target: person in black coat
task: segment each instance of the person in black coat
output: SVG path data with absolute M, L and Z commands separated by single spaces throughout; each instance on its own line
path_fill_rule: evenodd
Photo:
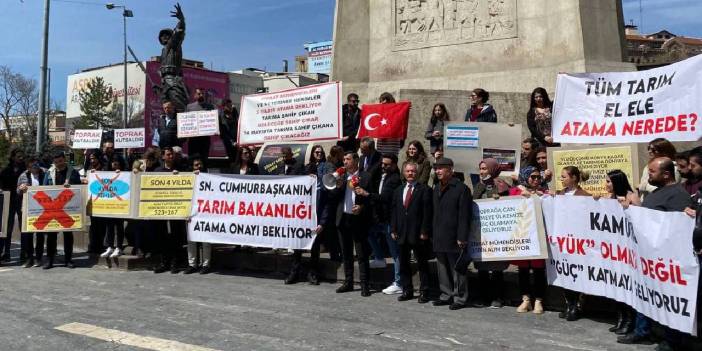
M 391 209 L 391 233 L 393 239 L 400 245 L 400 272 L 403 294 L 398 297 L 398 301 L 406 301 L 413 298 L 412 270 L 410 260 L 412 250 L 415 254 L 420 280 L 420 290 L 419 303 L 426 303 L 430 300 L 428 296 L 429 284 L 429 268 L 428 259 L 430 250 L 432 223 L 432 191 L 427 185 L 416 181 L 418 165 L 413 162 L 406 162 L 403 167 L 403 174 L 405 178 L 405 183 L 396 189 L 393 195 Z
M 371 173 L 375 177 L 376 175 L 380 176 L 380 170 L 381 154 L 375 150 L 375 143 L 374 138 L 366 137 L 362 139 L 360 146 L 361 153 L 362 155 L 360 159 L 359 168 L 361 171 Z
M 353 152 L 346 152 L 343 161 L 346 174 L 337 181 L 337 187 L 332 193 L 333 198 L 338 202 L 336 219 L 340 234 L 340 239 L 342 250 L 345 281 L 335 292 L 340 293 L 353 291 L 354 252 L 355 248 L 359 266 L 361 286 L 361 295 L 365 297 L 370 296 L 368 255 L 369 251 L 368 231 L 371 220 L 371 212 L 369 196 L 357 196 L 363 192 L 368 192 L 371 188 L 371 177 L 369 173 L 360 171 L 358 167 L 359 161 L 358 153 Z
M 347 97 L 347 104 L 342 105 L 342 112 L 343 120 L 342 124 L 343 130 L 343 138 L 337 142 L 337 145 L 342 147 L 344 151 L 351 151 L 356 152 L 359 147 L 359 143 L 356 137 L 360 125 L 361 115 L 361 111 L 358 106 L 359 102 L 359 96 L 355 93 L 350 93 Z
M 281 175 L 302 175 L 306 174 L 304 165 L 296 160 L 294 157 L 291 147 L 285 146 L 281 148 L 281 154 L 282 152 L 284 166 L 281 169 Z
M 203 163 L 203 171 L 207 172 L 211 140 L 210 136 L 199 136 L 197 137 L 192 137 L 187 139 L 188 155 L 194 157 L 199 156 Z M 195 91 L 195 101 L 187 105 L 186 112 L 201 111 L 210 111 L 215 109 L 214 105 L 206 101 L 206 94 L 204 90 L 197 88 Z
M 164 114 L 159 118 L 159 123 L 152 144 L 162 149 L 168 147 L 182 146 L 182 140 L 177 138 L 177 116 L 174 103 L 170 101 L 165 101 L 163 105 Z
M 438 275 L 441 294 L 440 299 L 434 302 L 434 306 L 450 305 L 450 309 L 454 310 L 466 307 L 468 296 L 467 268 L 469 261 L 467 245 L 472 217 L 472 210 L 473 201 L 468 187 L 453 176 L 453 161 L 448 158 L 442 158 L 436 162 L 435 167 L 439 182 L 433 186 L 433 224 L 432 228 L 433 240 L 433 249 L 436 254 Z
M 15 192 L 18 180 L 21 174 L 27 170 L 24 158 L 24 152 L 20 149 L 16 148 L 11 150 L 8 164 L 0 173 L 0 183 L 2 190 L 10 192 L 10 202 L 8 218 L 8 228 L 1 228 L 7 231 L 6 238 L 0 238 L 0 248 L 3 252 L 0 257 L 0 261 L 10 261 L 11 242 L 14 229 L 15 219 L 15 215 L 21 221 L 21 209 L 22 205 L 19 201 L 19 195 Z M 22 253 L 26 252 L 26 247 L 22 247 Z
M 394 278 L 392 284 L 382 291 L 388 295 L 401 293 L 402 289 L 400 279 L 400 257 L 399 247 L 395 241 L 390 237 L 390 215 L 393 193 L 401 184 L 401 180 L 399 172 L 397 168 L 397 156 L 393 154 L 384 154 L 381 163 L 382 174 L 373 184 L 371 192 L 363 191 L 358 195 L 369 197 L 372 213 L 372 225 L 369 231 L 369 243 L 371 247 L 374 258 L 371 268 L 385 268 L 386 264 L 385 257 L 386 257 L 382 242 L 386 242 L 391 256 L 394 262 Z
M 254 153 L 252 149 L 247 146 L 239 148 L 237 160 L 232 166 L 232 168 L 227 170 L 223 171 L 223 173 L 228 174 L 251 175 L 259 175 L 260 173 L 258 164 L 254 163 Z
M 155 223 L 157 236 L 156 245 L 161 247 L 161 263 L 154 269 L 154 273 L 162 273 L 169 270 L 174 274 L 178 273 L 180 270 L 178 266 L 178 258 L 184 244 L 187 240 L 187 228 L 185 220 L 162 220 Z M 163 161 L 162 165 L 154 170 L 156 172 L 167 172 L 177 174 L 179 173 L 175 159 L 175 154 L 172 148 L 166 147 L 163 151 Z

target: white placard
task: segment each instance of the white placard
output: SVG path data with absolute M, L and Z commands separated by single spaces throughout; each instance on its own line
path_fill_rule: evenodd
M 114 148 L 140 148 L 145 147 L 145 128 L 131 128 L 129 129 L 114 129 Z
M 102 134 L 102 130 L 98 129 L 92 130 L 75 130 L 73 137 L 72 148 L 75 149 L 96 149 L 101 147 Z
M 239 120 L 238 137 L 239 143 L 243 145 L 258 145 L 267 142 L 308 141 L 337 140 L 342 137 L 341 89 L 342 85 L 339 81 L 278 92 L 243 96 L 241 106 L 241 116 Z
M 178 138 L 185 138 L 201 136 L 206 136 L 219 135 L 219 117 L 217 110 L 212 110 L 208 111 L 196 111 L 180 113 L 177 114 L 177 134 Z

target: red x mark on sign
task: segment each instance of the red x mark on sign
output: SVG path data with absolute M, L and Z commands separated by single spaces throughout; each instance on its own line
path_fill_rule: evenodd
M 116 194 L 116 192 L 111 189 L 111 185 L 115 182 L 114 181 L 118 179 L 120 175 L 118 174 L 113 178 L 106 182 L 102 179 L 96 174 L 95 176 L 97 181 L 102 185 L 102 187 L 99 193 L 98 193 L 93 201 L 97 202 L 102 194 L 111 195 L 118 199 L 120 201 L 124 200 L 121 197 Z
M 54 218 L 63 228 L 70 228 L 75 222 L 75 220 L 67 214 L 63 208 L 73 197 L 74 193 L 69 190 L 64 190 L 53 200 L 49 195 L 42 191 L 37 192 L 32 196 L 44 209 L 43 213 L 36 219 L 32 226 L 42 231 Z

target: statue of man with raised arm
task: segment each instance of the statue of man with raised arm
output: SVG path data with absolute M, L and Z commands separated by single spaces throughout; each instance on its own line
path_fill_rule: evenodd
M 175 4 L 175 11 L 171 11 L 171 16 L 178 19 L 178 23 L 174 29 L 164 29 L 159 32 L 159 40 L 163 47 L 160 59 L 160 74 L 161 78 L 160 97 L 162 102 L 170 101 L 174 104 L 177 112 L 183 112 L 188 102 L 188 93 L 183 79 L 182 68 L 182 45 L 185 35 L 185 21 L 183 13 L 179 4 Z

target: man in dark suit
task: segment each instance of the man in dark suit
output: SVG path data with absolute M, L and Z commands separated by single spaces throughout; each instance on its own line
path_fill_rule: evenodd
M 432 227 L 433 241 L 433 249 L 436 254 L 439 283 L 441 292 L 440 299 L 434 302 L 434 306 L 450 305 L 451 311 L 466 307 L 468 299 L 467 267 L 469 262 L 468 254 L 466 250 L 472 216 L 472 207 L 473 201 L 468 187 L 453 176 L 453 161 L 448 158 L 442 158 L 435 163 L 435 169 L 439 182 L 433 186 L 433 223 Z
M 360 159 L 359 167 L 361 171 L 370 173 L 376 180 L 375 175 L 380 176 L 380 170 L 381 154 L 375 150 L 375 143 L 374 138 L 366 137 L 362 139 L 360 146 L 361 153 L 362 155 Z
M 400 174 L 397 168 L 397 157 L 393 154 L 387 154 L 382 157 L 381 165 L 382 174 L 372 186 L 372 192 L 362 191 L 356 192 L 360 196 L 368 196 L 370 200 L 372 211 L 372 225 L 369 231 L 369 243 L 371 247 L 374 258 L 370 265 L 371 268 L 386 268 L 385 252 L 382 242 L 386 242 L 391 255 L 394 261 L 394 279 L 391 285 L 384 289 L 382 293 L 390 295 L 402 293 L 400 280 L 399 263 L 399 247 L 395 241 L 390 237 L 390 213 L 393 193 L 401 184 Z
M 412 270 L 409 253 L 414 252 L 417 262 L 420 281 L 420 290 L 419 303 L 426 303 L 430 300 L 428 296 L 429 284 L 429 270 L 428 259 L 431 248 L 432 206 L 432 191 L 426 184 L 416 182 L 418 164 L 411 162 L 406 162 L 403 167 L 403 173 L 406 181 L 404 185 L 396 189 L 393 195 L 391 211 L 391 233 L 393 239 L 400 245 L 400 273 L 402 285 L 402 295 L 398 297 L 398 301 L 406 301 L 413 298 Z
M 371 211 L 369 197 L 357 195 L 363 192 L 368 192 L 371 188 L 371 177 L 369 173 L 360 171 L 358 166 L 359 162 L 358 154 L 354 152 L 347 152 L 344 156 L 343 163 L 346 170 L 346 175 L 340 178 L 334 191 L 334 198 L 338 199 L 337 216 L 337 226 L 340 232 L 340 239 L 343 257 L 343 263 L 345 275 L 345 281 L 335 292 L 340 293 L 353 291 L 354 251 L 355 247 L 359 265 L 361 286 L 361 295 L 365 297 L 370 296 L 368 255 L 369 251 L 368 234 L 369 225 L 371 221 Z
M 281 147 L 281 151 L 283 158 L 284 166 L 280 169 L 281 171 L 280 175 L 304 175 L 305 173 L 304 165 L 298 162 L 294 156 L 291 148 L 287 146 Z

